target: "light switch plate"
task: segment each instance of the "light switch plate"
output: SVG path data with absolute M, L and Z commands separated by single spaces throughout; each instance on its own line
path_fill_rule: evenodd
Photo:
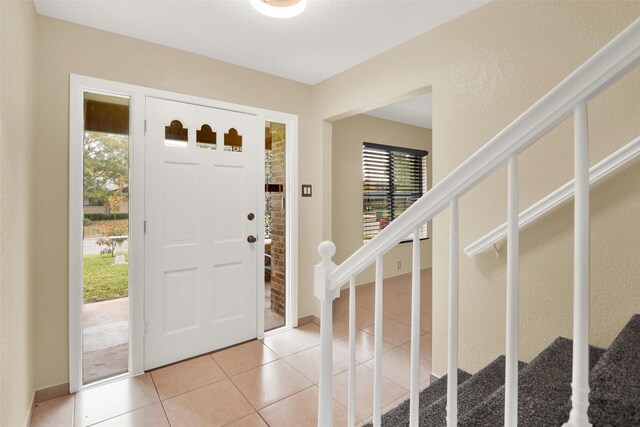
M 312 185 L 308 184 L 302 184 L 302 197 L 312 197 Z

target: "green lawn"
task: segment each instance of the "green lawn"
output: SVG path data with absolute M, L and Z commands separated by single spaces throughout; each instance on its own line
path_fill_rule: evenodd
M 128 296 L 128 264 L 116 265 L 113 264 L 115 258 L 110 255 L 95 255 L 84 255 L 84 302 L 89 303 L 120 298 Z M 128 253 L 125 251 L 125 258 L 128 262 Z

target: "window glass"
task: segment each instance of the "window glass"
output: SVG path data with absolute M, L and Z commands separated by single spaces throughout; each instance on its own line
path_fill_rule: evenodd
M 426 151 L 369 143 L 363 143 L 363 243 L 369 241 L 424 194 L 426 187 Z M 420 227 L 420 238 L 427 238 L 427 224 Z

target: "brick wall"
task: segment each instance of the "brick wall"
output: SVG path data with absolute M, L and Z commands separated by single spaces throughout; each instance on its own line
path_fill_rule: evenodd
M 286 299 L 285 285 L 286 259 L 285 254 L 286 228 L 284 202 L 284 192 L 282 193 L 271 193 L 272 225 L 272 240 L 271 249 L 272 263 L 271 286 L 271 305 L 273 311 L 283 316 L 285 315 Z M 285 184 L 285 127 L 271 127 L 272 142 L 272 176 L 271 183 L 278 184 Z

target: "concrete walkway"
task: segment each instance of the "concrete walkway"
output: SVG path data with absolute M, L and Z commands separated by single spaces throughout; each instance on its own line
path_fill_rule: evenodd
M 83 379 L 85 384 L 126 372 L 128 368 L 129 312 L 128 297 L 88 304 L 83 304 Z

